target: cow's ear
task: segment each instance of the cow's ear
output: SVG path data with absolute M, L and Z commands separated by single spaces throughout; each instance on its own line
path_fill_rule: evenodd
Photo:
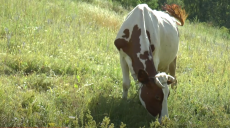
M 167 85 L 169 85 L 173 83 L 173 81 L 168 80 L 167 83 Z
M 141 69 L 138 71 L 138 81 L 144 84 L 147 84 L 149 82 L 149 78 L 148 74 L 145 70 Z
M 170 75 L 168 75 L 167 85 L 168 84 L 169 85 L 175 82 L 175 78 Z

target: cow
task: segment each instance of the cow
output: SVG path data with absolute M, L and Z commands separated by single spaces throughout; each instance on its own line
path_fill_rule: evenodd
M 114 44 L 118 50 L 120 57 L 120 63 L 122 71 L 123 77 L 123 93 L 122 98 L 127 99 L 128 93 L 130 86 L 130 81 L 129 72 L 130 72 L 134 80 L 138 82 L 139 88 L 139 98 L 141 103 L 150 114 L 155 117 L 158 115 L 159 117 L 158 119 L 160 123 L 163 117 L 168 117 L 168 112 L 167 99 L 169 95 L 169 89 L 168 85 L 172 84 L 176 85 L 176 80 L 175 75 L 177 54 L 179 45 L 179 34 L 178 30 L 177 25 L 183 26 L 187 15 L 184 9 L 179 6 L 175 4 L 162 6 L 165 11 L 152 10 L 147 4 L 139 4 L 128 14 L 120 29 L 114 42 Z

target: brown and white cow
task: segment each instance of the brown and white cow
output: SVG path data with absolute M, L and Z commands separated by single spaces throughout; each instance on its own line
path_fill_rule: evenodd
M 177 28 L 177 24 L 183 26 L 185 20 L 187 16 L 184 10 L 179 6 L 174 4 L 172 5 L 166 5 L 163 7 L 167 12 L 161 11 L 152 10 L 145 4 L 140 4 L 133 9 L 128 15 L 121 27 L 118 33 L 114 43 L 120 54 L 120 62 L 122 70 L 123 76 L 123 98 L 127 99 L 128 91 L 130 84 L 129 71 L 134 79 L 139 81 L 140 90 L 139 91 L 139 98 L 142 104 L 153 117 L 159 115 L 159 121 L 161 121 L 162 117 L 167 116 L 168 118 L 168 114 L 167 99 L 169 94 L 169 90 L 168 85 L 176 81 L 175 79 L 176 59 L 178 50 L 179 42 L 179 33 Z M 170 75 L 165 74 L 170 72 Z M 157 73 L 160 71 L 161 73 Z M 179 20 L 180 22 L 176 21 Z

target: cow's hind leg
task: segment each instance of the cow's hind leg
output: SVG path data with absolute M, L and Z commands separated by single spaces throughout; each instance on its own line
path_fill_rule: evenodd
M 175 74 L 176 70 L 176 61 L 177 57 L 174 58 L 176 59 L 172 60 L 174 61 L 170 63 L 169 68 L 169 74 L 175 78 L 176 79 L 176 76 Z M 171 88 L 175 88 L 177 84 L 177 80 L 176 80 L 175 81 L 175 82 L 171 84 Z
M 124 57 L 120 56 L 120 64 L 122 69 L 123 79 L 123 93 L 122 97 L 123 99 L 127 99 L 128 94 L 128 90 L 130 87 L 130 81 L 129 72 L 129 68 L 126 62 Z

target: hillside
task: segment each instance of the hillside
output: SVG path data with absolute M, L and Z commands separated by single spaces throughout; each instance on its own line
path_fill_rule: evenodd
M 0 19 L 0 112 L 0 127 L 110 127 L 222 127 L 226 127 L 230 126 L 230 88 L 228 83 L 230 82 L 230 60 L 229 53 L 230 37 L 225 29 L 213 27 L 205 23 L 191 22 L 187 21 L 183 27 L 179 27 L 180 37 L 180 46 L 178 55 L 177 68 L 178 87 L 175 91 L 171 90 L 170 96 L 168 100 L 170 120 L 165 120 L 161 126 L 156 120 L 151 117 L 140 103 L 137 94 L 134 80 L 130 89 L 128 101 L 122 100 L 122 75 L 119 60 L 119 54 L 113 43 L 120 26 L 128 12 L 119 5 L 99 0 L 93 3 L 87 3 L 76 0 L 22 0 L 18 1 L 14 0 L 0 0 L 0 8 L 1 12 Z

